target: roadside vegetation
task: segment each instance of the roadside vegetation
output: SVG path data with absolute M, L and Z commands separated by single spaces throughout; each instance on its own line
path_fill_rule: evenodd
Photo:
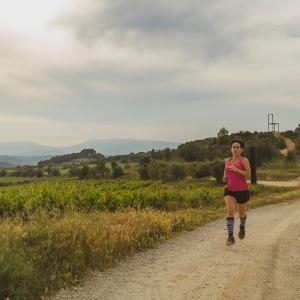
M 0 176 L 0 299 L 37 299 L 46 298 L 61 287 L 80 282 L 92 270 L 103 270 L 114 265 L 121 259 L 137 251 L 154 246 L 159 242 L 169 238 L 181 231 L 190 230 L 225 215 L 222 179 L 225 158 L 229 155 L 228 145 L 232 138 L 242 138 L 246 143 L 246 147 L 255 146 L 257 150 L 258 179 L 289 179 L 297 177 L 300 171 L 299 160 L 300 148 L 299 129 L 277 135 L 270 133 L 246 132 L 230 135 L 226 129 L 222 128 L 216 137 L 182 144 L 176 149 L 152 150 L 146 153 L 137 153 L 108 157 L 98 154 L 92 149 L 85 149 L 81 152 L 52 158 L 35 166 L 19 166 L 15 168 L 1 168 Z M 258 185 L 250 185 L 251 208 L 296 199 L 300 196 L 300 188 L 269 187 Z M 292 151 L 287 147 L 291 142 L 296 146 Z

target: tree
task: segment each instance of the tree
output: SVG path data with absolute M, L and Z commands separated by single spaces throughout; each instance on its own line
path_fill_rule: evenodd
M 194 142 L 188 142 L 179 146 L 178 147 L 178 152 L 179 156 L 183 158 L 186 162 L 200 161 L 204 160 L 206 157 L 206 150 L 205 145 L 203 145 L 200 143 L 196 141 Z
M 150 164 L 151 160 L 151 157 L 149 156 L 145 156 L 143 157 L 139 160 L 139 164 L 142 165 L 146 165 Z
M 148 171 L 147 166 L 148 165 L 143 164 L 145 165 L 141 165 L 139 168 L 139 173 L 140 177 L 142 180 L 146 180 L 149 179 Z
M 225 136 L 228 136 L 229 132 L 225 127 L 222 127 L 219 131 L 217 135 L 218 138 Z
M 7 171 L 5 170 L 1 170 L 0 173 L 0 177 L 3 177 L 7 175 Z
M 183 166 L 181 166 L 177 164 L 172 164 L 169 168 L 170 175 L 171 179 L 176 181 L 179 180 L 183 179 L 185 176 L 185 172 Z
M 297 138 L 295 143 L 295 147 L 298 152 L 300 152 L 300 136 L 297 137 L 299 138 Z
M 112 175 L 113 178 L 117 178 L 123 176 L 124 174 L 124 172 L 121 166 L 117 166 L 113 168 Z
M 79 179 L 86 179 L 90 178 L 91 174 L 91 170 L 89 166 L 85 166 L 83 167 L 78 171 L 78 175 Z
M 170 160 L 171 156 L 171 149 L 170 148 L 166 148 L 162 153 L 163 153 L 163 158 L 166 160 Z
M 38 178 L 42 178 L 44 175 L 42 170 L 40 169 L 39 168 L 36 172 L 36 177 Z
M 286 161 L 287 162 L 295 162 L 297 160 L 296 155 L 294 150 L 292 151 L 288 151 L 287 154 L 286 159 L 285 157 Z
M 59 177 L 61 174 L 59 169 L 57 168 L 52 168 L 50 174 L 49 175 L 53 177 Z
M 90 157 L 96 155 L 96 151 L 93 149 L 84 149 L 80 151 L 80 155 L 83 157 Z
M 113 169 L 118 166 L 117 161 L 116 163 L 113 159 L 113 161 L 111 161 L 111 168 Z
M 216 179 L 217 184 L 222 184 L 222 181 L 224 169 L 224 161 L 222 160 L 217 159 L 212 162 L 210 166 L 210 172 L 212 176 Z
M 110 171 L 111 170 L 107 167 L 106 166 L 104 161 L 99 161 L 98 163 L 97 161 L 96 172 L 96 173 L 100 175 L 102 178 L 106 173 L 107 175 Z
M 75 177 L 79 175 L 79 169 L 77 167 L 73 166 L 72 165 L 69 169 L 69 176 L 71 177 Z
M 285 149 L 287 146 L 284 138 L 280 136 L 276 139 L 276 140 L 275 144 L 278 149 Z
M 194 173 L 194 177 L 199 178 L 207 177 L 210 176 L 210 163 L 206 162 L 202 162 L 204 163 L 198 163 L 195 167 Z

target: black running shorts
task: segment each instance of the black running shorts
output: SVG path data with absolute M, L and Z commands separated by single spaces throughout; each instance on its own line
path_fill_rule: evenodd
M 248 202 L 250 198 L 250 195 L 249 190 L 241 191 L 231 191 L 226 188 L 225 187 L 224 196 L 228 195 L 234 197 L 238 203 L 242 204 Z

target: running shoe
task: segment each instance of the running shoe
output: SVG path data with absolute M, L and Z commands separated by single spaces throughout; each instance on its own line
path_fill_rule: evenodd
M 238 236 L 240 239 L 244 239 L 245 235 L 245 227 L 240 226 L 240 230 L 238 234 Z
M 234 244 L 235 243 L 235 239 L 234 236 L 228 236 L 228 238 L 226 242 L 226 245 L 229 246 Z

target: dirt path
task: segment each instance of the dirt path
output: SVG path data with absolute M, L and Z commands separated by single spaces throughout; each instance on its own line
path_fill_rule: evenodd
M 295 144 L 291 139 L 283 137 L 286 143 L 287 147 L 284 149 L 280 150 L 280 153 L 284 155 L 285 156 L 287 156 L 288 151 L 292 151 L 295 150 Z
M 82 286 L 63 291 L 53 299 L 88 300 L 103 299 L 170 299 L 174 300 L 181 299 L 187 300 L 194 299 L 289 299 L 300 299 L 300 201 L 295 202 L 269 206 L 249 211 L 248 216 L 246 237 L 244 241 L 237 240 L 235 245 L 230 247 L 225 246 L 226 233 L 224 219 L 221 219 L 199 228 L 194 231 L 181 234 L 175 238 L 160 244 L 157 248 L 148 250 L 140 253 L 119 264 L 119 266 L 106 272 L 98 272 Z M 236 232 L 238 226 L 234 226 Z
M 291 180 L 287 181 L 258 181 L 257 183 L 259 184 L 272 186 L 287 187 L 299 187 L 300 185 L 300 181 L 298 180 Z

